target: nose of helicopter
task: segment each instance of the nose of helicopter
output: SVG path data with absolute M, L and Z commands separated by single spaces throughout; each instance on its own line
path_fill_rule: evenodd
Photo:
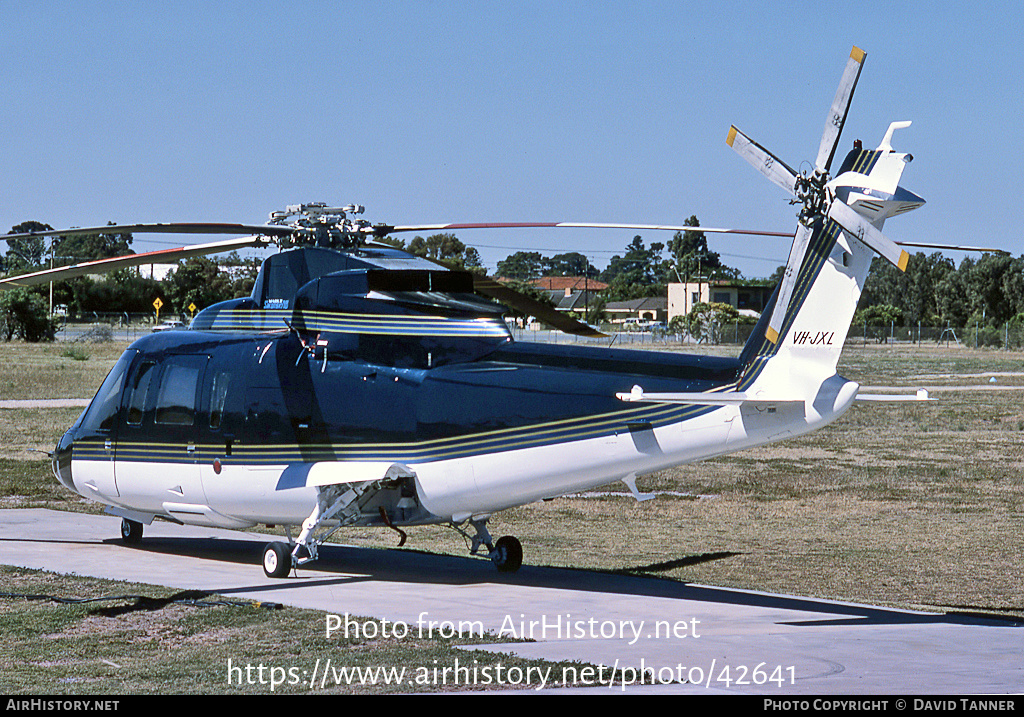
M 61 484 L 73 491 L 77 492 L 72 480 L 71 465 L 73 438 L 72 431 L 68 430 L 62 437 L 58 443 L 53 453 L 52 460 L 52 468 L 54 475 Z

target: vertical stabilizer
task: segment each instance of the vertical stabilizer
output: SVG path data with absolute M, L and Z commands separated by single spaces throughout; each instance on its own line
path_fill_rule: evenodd
M 823 381 L 834 375 L 874 254 L 870 248 L 845 231 L 834 220 L 822 219 L 811 229 L 801 265 L 792 267 L 795 277 L 788 307 L 783 316 L 777 340 L 772 342 L 765 331 L 757 330 L 766 327 L 765 318 L 771 315 L 773 306 L 766 307 L 760 324 L 750 338 L 741 356 L 746 368 L 739 390 L 750 390 L 752 386 L 770 384 L 774 395 L 787 395 L 788 388 L 799 394 L 812 376 Z

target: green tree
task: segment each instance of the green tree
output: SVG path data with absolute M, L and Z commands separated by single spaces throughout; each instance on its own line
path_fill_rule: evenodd
M 537 278 L 543 275 L 546 263 L 550 261 L 537 252 L 519 251 L 498 262 L 496 269 L 496 276 L 522 282 Z
M 556 255 L 550 258 L 543 258 L 543 276 L 560 276 L 597 277 L 599 272 L 589 261 L 585 255 L 577 252 L 571 252 Z
M 2 268 L 10 274 L 20 274 L 42 269 L 47 246 L 45 237 L 28 237 L 27 238 L 6 240 L 7 251 Z M 26 221 L 11 228 L 10 234 L 19 234 L 31 232 L 50 231 L 53 227 L 36 221 Z
M 723 264 L 719 254 L 710 250 L 705 233 L 696 230 L 699 225 L 699 220 L 694 214 L 683 223 L 687 226 L 693 226 L 695 230 L 680 232 L 676 232 L 667 245 L 673 270 L 679 274 L 678 279 L 688 280 L 699 276 L 709 278 L 739 278 L 739 272 Z
M 111 273 L 102 279 L 95 281 L 88 277 L 79 277 L 60 284 L 72 286 L 71 296 L 67 297 L 55 287 L 55 303 L 65 303 L 73 314 L 79 314 L 91 312 L 109 312 L 148 313 L 153 311 L 152 303 L 155 298 L 164 294 L 164 289 L 161 282 L 141 275 L 135 268 L 125 268 Z
M 414 237 L 405 249 L 411 253 L 443 263 L 453 268 L 479 271 L 483 270 L 479 253 L 474 247 L 469 247 L 459 240 L 454 234 L 446 233 L 440 233 L 424 238 L 419 236 Z
M 164 284 L 168 305 L 162 310 L 168 312 L 187 313 L 189 305 L 194 303 L 199 310 L 216 303 L 236 297 L 230 277 L 219 269 L 218 263 L 207 257 L 200 256 L 187 259 L 165 277 Z
M 1002 292 L 1007 302 L 1014 321 L 1024 314 L 1024 255 L 1013 259 L 1002 279 Z
M 16 337 L 29 342 L 51 341 L 55 338 L 56 322 L 50 318 L 47 301 L 29 289 L 19 288 L 0 292 L 0 335 L 6 340 Z
M 537 252 L 520 251 L 508 256 L 497 264 L 496 274 L 504 278 L 526 281 L 542 277 L 559 276 L 585 276 L 596 278 L 600 272 L 589 261 L 584 254 L 577 252 L 561 253 L 548 258 Z
M 55 237 L 53 245 L 53 256 L 64 260 L 56 264 L 61 265 L 134 254 L 131 248 L 133 237 L 131 233 L 119 233 L 112 230 L 110 234 L 72 235 Z M 117 227 L 114 223 L 108 221 L 108 226 Z
M 250 295 L 262 265 L 262 259 L 255 257 L 242 257 L 236 252 L 232 252 L 220 260 L 219 264 L 228 275 L 231 285 L 231 290 L 234 297 L 241 297 Z
M 737 323 L 750 323 L 754 321 L 752 317 L 747 317 L 739 313 L 737 309 L 729 304 L 713 302 L 697 302 L 682 322 L 682 327 L 700 343 L 717 344 L 721 342 L 724 327 Z M 678 331 L 679 325 L 670 325 L 670 329 Z
M 96 279 L 86 276 L 54 283 L 54 303 L 66 305 L 71 313 L 78 314 L 85 312 L 125 312 L 138 313 L 150 310 L 139 293 L 143 291 L 150 295 L 149 303 L 156 294 L 152 291 L 157 282 L 142 279 L 137 269 L 124 269 Z M 55 267 L 135 254 L 131 247 L 134 237 L 130 234 L 113 231 L 109 233 L 60 236 L 54 238 L 52 248 Z M 116 227 L 111 221 L 107 226 Z
M 661 254 L 665 247 L 664 243 L 656 242 L 647 247 L 644 243 L 641 236 L 637 235 L 626 248 L 625 254 L 612 256 L 608 267 L 598 278 L 610 286 L 604 293 L 609 300 L 626 300 L 648 296 L 662 295 L 666 292 L 665 264 L 661 259 Z
M 965 326 L 968 318 L 973 312 L 974 303 L 971 290 L 967 283 L 968 272 L 973 263 L 972 258 L 965 258 L 957 269 L 949 272 L 942 277 L 935 286 L 935 298 L 940 320 L 955 326 Z
M 1014 261 L 1009 255 L 995 254 L 984 254 L 970 267 L 966 282 L 971 289 L 973 314 L 971 318 L 972 323 L 993 326 L 1001 326 L 1014 315 L 1004 290 L 1004 278 L 1013 268 Z
M 903 314 L 903 310 L 896 306 L 890 305 L 877 304 L 861 310 L 856 313 L 853 322 L 855 325 L 883 326 L 887 327 L 893 324 L 900 324 Z
M 648 249 L 640 235 L 636 235 L 627 246 L 624 255 L 614 255 L 610 261 L 609 266 L 600 276 L 601 280 L 609 284 L 626 284 L 649 285 L 654 283 L 657 277 L 658 260 L 661 252 L 664 248 L 664 243 L 654 243 Z

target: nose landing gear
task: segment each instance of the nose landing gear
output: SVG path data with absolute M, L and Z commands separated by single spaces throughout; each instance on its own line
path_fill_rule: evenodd
M 142 539 L 143 531 L 143 524 L 123 517 L 121 527 L 121 539 L 127 545 L 138 545 Z
M 291 569 L 292 565 L 291 547 L 287 544 L 282 542 L 273 542 L 268 544 L 265 548 L 262 561 L 264 571 L 267 577 L 278 578 L 283 578 L 287 576 Z

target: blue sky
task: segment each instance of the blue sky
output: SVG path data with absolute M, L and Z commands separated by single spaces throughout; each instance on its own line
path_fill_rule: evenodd
M 369 221 L 395 224 L 530 221 L 678 223 L 695 213 L 704 225 L 787 231 L 795 226 L 795 208 L 724 143 L 732 123 L 795 167 L 813 161 L 829 104 L 853 44 L 868 53 L 838 155 L 857 137 L 874 148 L 891 121 L 913 119 L 913 126 L 896 134 L 894 147 L 916 155 L 901 183 L 929 204 L 885 226 L 891 239 L 996 245 L 1020 255 L 1024 247 L 1017 225 L 1024 71 L 1020 42 L 1023 11 L 1013 3 L 902 3 L 470 2 L 19 2 L 0 0 L 4 55 L 0 75 L 6 100 L 0 108 L 0 231 L 30 219 L 58 227 L 154 221 L 264 222 L 271 210 L 309 201 L 365 204 Z M 460 232 L 460 238 L 478 247 L 488 267 L 516 250 L 581 251 L 601 268 L 633 238 L 630 231 L 521 230 Z M 766 276 L 785 260 L 789 246 L 781 239 L 711 237 L 713 248 L 748 277 Z M 136 236 L 137 250 L 210 239 Z M 644 241 L 667 241 L 670 235 L 647 232 Z

